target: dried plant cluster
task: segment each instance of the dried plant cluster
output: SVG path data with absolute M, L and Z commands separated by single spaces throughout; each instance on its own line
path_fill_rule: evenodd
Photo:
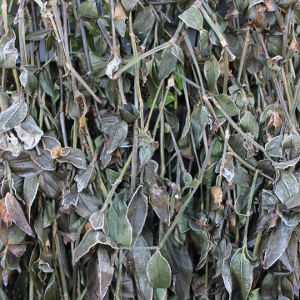
M 299 299 L 300 183 L 299 161 L 300 157 L 299 115 L 300 105 L 300 61 L 298 39 L 300 28 L 300 2 L 296 0 L 210 0 L 179 0 L 150 2 L 145 0 L 88 0 L 84 2 L 59 0 L 1 0 L 0 35 L 0 66 L 1 80 L 0 103 L 0 240 L 1 270 L 0 299 L 58 299 L 158 299 L 237 299 Z

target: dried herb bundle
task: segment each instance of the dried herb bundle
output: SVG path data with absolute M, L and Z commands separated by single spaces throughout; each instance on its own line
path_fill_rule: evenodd
M 0 64 L 1 80 L 0 103 L 0 197 L 1 299 L 91 299 L 253 299 L 299 299 L 300 273 L 299 257 L 300 225 L 300 138 L 299 134 L 300 62 L 298 39 L 300 28 L 300 2 L 295 0 L 169 1 L 125 0 L 85 1 L 1 0 L 0 31 Z

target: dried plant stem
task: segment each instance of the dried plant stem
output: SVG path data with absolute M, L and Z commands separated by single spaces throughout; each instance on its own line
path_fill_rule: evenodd
M 59 267 L 61 280 L 63 292 L 63 296 L 64 300 L 69 300 L 69 296 L 67 286 L 64 270 L 63 260 L 62 259 L 62 255 L 60 247 L 60 244 L 57 233 L 55 236 L 55 240 L 56 246 L 57 256 Z
M 223 94 L 224 94 L 228 95 L 227 94 L 229 74 L 229 67 L 228 52 L 226 51 L 224 51 L 224 77 L 223 90 Z
M 136 182 L 137 171 L 138 155 L 138 120 L 135 120 L 133 127 L 133 141 L 132 154 L 131 171 L 131 195 L 133 195 L 135 190 Z M 137 90 L 136 83 L 134 86 L 134 101 L 135 107 L 139 108 L 138 107 Z M 136 80 L 136 78 L 134 78 L 134 83 Z
M 252 39 L 252 35 L 249 29 L 246 34 L 245 41 L 244 45 L 242 45 L 242 41 L 241 40 L 241 45 L 243 48 L 243 49 L 239 65 L 238 75 L 236 80 L 239 82 L 240 82 L 241 77 L 244 66 L 246 55 L 248 51 L 249 47 L 250 44 Z M 241 37 L 240 40 L 242 39 Z
M 168 87 L 165 93 L 163 100 L 161 102 L 160 108 L 157 120 L 156 121 L 154 128 L 152 132 L 153 139 L 155 139 L 157 129 L 163 112 L 164 108 L 168 93 L 169 93 L 170 87 Z
M 156 92 L 156 94 L 151 107 L 147 120 L 146 124 L 144 129 L 147 131 L 148 130 L 151 119 L 153 113 L 154 107 L 160 94 L 160 92 L 164 82 L 164 80 L 161 80 L 161 81 L 158 88 Z
M 202 168 L 200 172 L 196 183 L 190 195 L 186 200 L 181 206 L 179 211 L 176 216 L 173 222 L 164 236 L 161 242 L 158 247 L 158 249 L 160 249 L 164 246 L 167 241 L 167 240 L 177 224 L 181 216 L 184 212 L 193 197 L 193 196 L 198 189 L 203 179 L 203 175 L 211 156 L 215 142 L 215 139 L 211 144 L 205 159 L 203 163 Z
M 114 299 L 123 299 L 121 298 L 123 297 L 119 296 L 120 292 L 122 278 L 122 274 L 123 258 L 123 249 L 120 249 L 119 252 L 119 265 L 118 272 L 117 283 L 115 292 Z
M 2 4 L 1 6 L 3 19 L 4 27 L 6 33 L 8 32 L 8 28 L 7 13 L 7 2 L 6 0 L 2 0 Z M 19 94 L 21 94 L 21 88 L 17 72 L 16 68 L 13 68 L 12 70 L 18 93 Z M 2 74 L 2 90 L 4 91 L 5 89 L 4 84 L 5 80 L 5 69 L 3 69 Z
M 83 43 L 84 51 L 87 64 L 88 72 L 88 74 L 86 75 L 93 77 L 93 73 L 91 63 L 89 49 L 88 43 L 87 41 L 85 29 L 82 17 L 80 17 L 79 24 L 80 24 L 81 36 Z M 66 14 L 66 5 L 64 1 L 65 0 L 62 0 L 62 2 L 64 14 Z M 80 5 L 80 0 L 77 0 L 77 4 L 79 8 Z M 66 37 L 66 32 L 65 35 Z
M 150 55 L 167 48 L 170 46 L 171 46 L 171 41 L 169 41 L 161 45 L 156 47 L 156 48 L 151 49 L 145 53 L 132 60 L 126 65 L 118 71 L 115 75 L 115 77 L 118 77 L 124 72 L 137 63 L 143 59 L 149 56 Z
M 160 124 L 160 176 L 163 178 L 166 172 L 165 159 L 164 139 L 164 132 L 165 128 L 164 123 L 164 114 L 161 115 Z
M 135 65 L 135 82 L 137 95 L 139 103 L 140 119 L 141 129 L 145 128 L 144 127 L 144 110 L 143 112 L 144 103 L 142 98 L 141 93 L 139 78 L 139 67 L 137 63 Z M 136 58 L 137 60 L 138 56 L 137 49 L 135 40 L 135 36 L 133 32 L 132 13 L 130 10 L 129 19 L 129 33 L 131 40 L 132 47 L 135 60 Z
M 110 4 L 111 18 L 111 22 L 112 38 L 112 43 L 113 47 L 112 49 L 114 58 L 118 57 L 118 53 L 116 39 L 115 26 L 113 21 L 114 19 L 113 15 L 114 13 L 114 1 L 112 0 L 110 0 Z
M 97 23 L 103 35 L 111 50 L 113 49 L 113 46 L 111 41 L 101 21 L 99 20 L 97 20 Z
M 258 255 L 257 254 L 259 247 L 260 242 L 262 234 L 262 230 L 259 230 L 257 234 L 256 240 L 253 252 L 254 255 Z
M 199 67 L 198 62 L 195 55 L 192 45 L 189 38 L 188 34 L 185 34 L 184 37 L 184 39 L 192 56 L 192 57 L 197 73 L 200 83 L 201 89 L 201 93 L 204 94 L 205 94 L 205 91 L 203 82 L 203 78 Z M 201 101 L 202 99 L 201 94 L 199 94 L 200 96 Z

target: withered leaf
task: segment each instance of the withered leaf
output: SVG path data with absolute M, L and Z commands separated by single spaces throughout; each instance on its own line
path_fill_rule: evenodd
M 163 183 L 158 177 L 157 174 L 158 165 L 155 161 L 151 160 L 145 165 L 144 173 L 145 172 L 144 176 L 145 180 L 145 189 L 150 199 L 150 202 L 154 210 L 158 216 L 164 223 L 168 225 L 170 224 L 169 203 L 169 196 Z
M 117 245 L 111 240 L 106 237 L 105 234 L 99 231 L 95 231 L 91 229 L 85 234 L 77 248 L 74 249 L 74 257 L 73 264 L 75 263 L 83 256 L 94 246 L 98 244 L 107 245 L 109 245 L 114 248 L 117 248 Z
M 97 251 L 97 258 L 92 258 L 89 262 L 87 268 L 87 288 L 89 299 L 94 300 L 103 299 L 106 293 L 113 278 L 114 270 L 113 266 L 110 259 L 107 249 L 104 245 L 99 245 Z
M 33 237 L 35 236 L 35 235 L 27 221 L 24 213 L 21 207 L 21 206 L 14 196 L 9 193 L 7 193 L 5 197 L 5 202 L 7 211 L 11 218 L 13 222 L 17 225 L 25 232 L 29 235 Z
M 11 29 L 7 31 L 7 33 L 1 38 L 0 43 L 0 67 L 2 68 L 6 68 L 11 69 L 16 67 L 16 61 L 18 57 L 18 52 L 16 48 L 15 47 L 15 41 L 16 39 L 14 31 Z
M 43 134 L 43 132 L 36 124 L 33 118 L 29 115 L 28 114 L 21 124 L 17 125 L 14 129 L 16 130 L 18 137 L 24 144 L 24 149 L 27 150 L 33 149 L 39 142 Z

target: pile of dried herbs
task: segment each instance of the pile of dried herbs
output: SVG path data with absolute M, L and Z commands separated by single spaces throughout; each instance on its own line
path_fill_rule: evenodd
M 1 299 L 74 299 L 217 299 L 299 299 L 300 275 L 299 255 L 300 227 L 300 137 L 298 132 L 300 113 L 300 62 L 298 38 L 300 31 L 300 0 L 197 0 L 165 0 L 153 2 L 145 0 L 88 0 L 84 2 L 72 0 L 1 0 L 0 35 L 0 65 L 1 81 L 0 104 L 0 211 Z

